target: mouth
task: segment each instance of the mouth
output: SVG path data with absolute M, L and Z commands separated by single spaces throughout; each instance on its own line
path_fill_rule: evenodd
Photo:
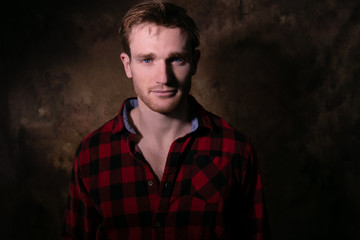
M 168 97 L 172 97 L 176 95 L 177 91 L 176 89 L 171 89 L 169 90 L 152 90 L 151 93 L 158 97 L 162 97 L 163 98 Z

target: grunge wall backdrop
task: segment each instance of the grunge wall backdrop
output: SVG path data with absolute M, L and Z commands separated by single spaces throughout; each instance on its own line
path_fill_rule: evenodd
M 355 0 L 292 0 L 173 0 L 182 5 L 197 22 L 202 33 L 201 44 L 202 57 L 198 73 L 193 80 L 192 94 L 208 109 L 222 116 L 251 138 L 258 152 L 264 179 L 266 202 L 273 239 L 356 239 L 360 232 L 360 151 L 360 2 Z M 124 75 L 119 55 L 121 50 L 117 29 L 122 16 L 135 1 L 126 0 L 84 1 L 65 1 L 19 0 L 1 4 L 1 26 L 0 145 L 0 184 L 2 196 L 0 200 L 1 214 L 0 239 L 59 239 L 71 167 L 76 147 L 83 137 L 115 115 L 124 99 L 134 95 L 131 83 Z

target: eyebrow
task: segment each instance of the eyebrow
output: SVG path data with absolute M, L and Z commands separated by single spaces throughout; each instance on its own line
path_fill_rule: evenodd
M 133 57 L 136 59 L 150 59 L 155 57 L 155 54 L 151 53 L 147 53 L 149 54 L 138 54 Z
M 185 52 L 176 52 L 170 53 L 170 55 L 166 58 L 170 59 L 173 58 L 179 58 L 188 59 L 189 57 L 189 53 Z M 141 53 L 134 56 L 135 59 L 151 59 L 156 57 L 157 56 L 153 53 L 145 53 L 143 54 Z
M 189 53 L 187 52 L 174 52 L 175 53 L 171 53 L 169 56 L 169 58 L 181 58 L 185 60 L 189 59 Z

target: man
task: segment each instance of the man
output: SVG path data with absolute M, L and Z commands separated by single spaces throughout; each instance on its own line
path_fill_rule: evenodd
M 71 182 L 64 226 L 64 239 L 235 239 L 264 239 L 264 208 L 260 175 L 254 151 L 247 138 L 227 124 L 224 120 L 204 110 L 189 93 L 191 85 L 191 77 L 195 74 L 200 56 L 198 31 L 195 24 L 182 8 L 166 2 L 151 1 L 141 3 L 132 8 L 125 16 L 120 31 L 124 52 L 120 55 L 127 77 L 132 79 L 137 97 L 125 101 L 116 117 L 85 138 L 78 148 L 71 177 Z

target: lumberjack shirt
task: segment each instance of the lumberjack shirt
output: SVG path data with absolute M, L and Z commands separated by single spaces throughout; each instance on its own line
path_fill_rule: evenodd
M 63 239 L 152 239 L 156 240 L 189 239 L 264 239 L 264 207 L 260 174 L 254 151 L 248 139 L 230 126 L 222 119 L 204 110 L 192 96 L 190 100 L 195 116 L 192 122 L 191 132 L 173 142 L 169 151 L 162 179 L 158 180 L 151 167 L 136 146 L 134 139 L 135 133 L 126 118 L 131 109 L 137 106 L 137 99 L 128 99 L 123 103 L 119 115 L 92 133 L 83 140 L 77 151 L 71 176 L 69 195 L 67 203 L 63 233 Z

